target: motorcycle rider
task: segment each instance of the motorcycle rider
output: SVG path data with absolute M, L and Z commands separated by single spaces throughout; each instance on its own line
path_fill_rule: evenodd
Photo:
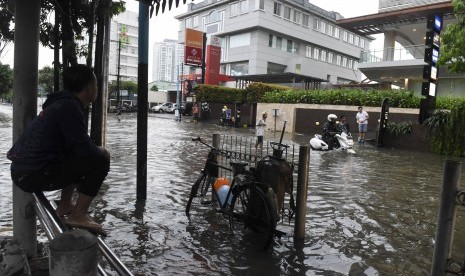
M 351 136 L 350 127 L 350 126 L 346 119 L 347 119 L 345 115 L 340 115 L 339 120 L 340 118 L 340 122 L 337 125 L 338 132 L 344 132 L 349 136 Z
M 325 123 L 323 127 L 323 133 L 322 138 L 325 143 L 328 144 L 328 149 L 331 150 L 336 146 L 336 147 L 340 146 L 338 144 L 337 138 L 334 136 L 340 131 L 338 131 L 336 122 L 337 116 L 334 114 L 329 114 L 327 118 L 328 122 Z

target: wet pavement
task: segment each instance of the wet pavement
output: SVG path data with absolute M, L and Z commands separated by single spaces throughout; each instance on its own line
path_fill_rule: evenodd
M 232 135 L 254 139 L 254 129 L 224 128 L 214 124 L 196 123 L 185 118 L 177 123 L 172 114 L 149 114 L 148 127 L 147 199 L 145 203 L 136 203 L 136 137 L 137 129 L 136 114 L 124 113 L 122 121 L 117 121 L 114 114 L 110 114 L 108 125 L 107 146 L 112 155 L 111 170 L 92 206 L 92 213 L 109 233 L 106 242 L 134 274 L 143 275 L 390 275 L 428 275 L 431 267 L 444 157 L 429 154 L 356 145 L 356 155 L 348 155 L 343 152 L 311 152 L 305 240 L 303 248 L 295 250 L 292 235 L 293 225 L 279 224 L 280 229 L 290 234 L 276 242 L 272 252 L 262 252 L 245 247 L 229 230 L 227 221 L 220 215 L 212 211 L 188 220 L 183 211 L 192 185 L 206 157 L 207 149 L 192 142 L 191 137 L 200 136 L 210 141 L 213 133 Z M 3 157 L 0 161 L 0 235 L 9 235 L 12 231 L 11 181 L 9 175 L 9 161 Z M 11 144 L 11 106 L 0 104 L 0 151 L 5 155 Z M 461 262 L 465 256 L 464 244 L 465 240 L 463 210 L 459 209 L 452 256 Z M 311 137 L 285 135 L 285 141 L 303 144 L 308 142 Z M 267 132 L 265 140 L 279 141 L 279 133 Z M 39 240 L 46 241 L 45 235 L 41 232 Z

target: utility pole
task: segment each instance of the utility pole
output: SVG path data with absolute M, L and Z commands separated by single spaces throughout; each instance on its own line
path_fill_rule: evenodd
M 116 86 L 117 90 L 117 101 L 116 103 L 117 107 L 120 107 L 120 68 L 121 50 L 121 39 L 122 38 L 118 39 L 118 55 L 117 72 L 117 82 Z

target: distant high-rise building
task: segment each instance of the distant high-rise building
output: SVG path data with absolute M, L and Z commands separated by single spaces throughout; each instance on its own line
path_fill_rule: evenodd
M 182 69 L 182 65 L 184 57 L 184 47 L 175 40 L 170 39 L 166 39 L 162 42 L 156 42 L 153 47 L 153 62 L 152 81 L 156 81 L 177 82 L 178 66 L 179 64 L 179 75 L 188 74 L 188 67 L 186 66 Z
M 117 79 L 118 69 L 118 59 L 119 57 L 120 68 L 119 72 L 121 81 L 130 81 L 137 82 L 138 68 L 138 13 L 136 12 L 126 11 L 120 14 L 111 21 L 111 32 L 110 37 L 111 41 L 110 45 L 109 66 L 109 80 L 112 81 Z M 118 48 L 119 48 L 118 41 L 120 41 L 121 45 L 120 54 Z
M 399 10 L 411 7 L 421 6 L 425 5 L 430 4 L 445 2 L 450 2 L 450 0 L 379 0 L 379 6 L 378 11 L 381 12 L 393 11 L 394 10 Z

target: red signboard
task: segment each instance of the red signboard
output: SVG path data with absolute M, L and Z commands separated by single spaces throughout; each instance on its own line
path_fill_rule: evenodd
M 203 32 L 198 31 L 191 29 L 185 29 L 185 41 L 184 62 L 185 64 L 197 66 L 201 66 L 202 64 L 203 36 Z
M 206 84 L 217 85 L 219 84 L 219 80 L 221 53 L 221 47 L 210 45 L 208 45 L 207 48 L 206 65 L 205 82 Z

